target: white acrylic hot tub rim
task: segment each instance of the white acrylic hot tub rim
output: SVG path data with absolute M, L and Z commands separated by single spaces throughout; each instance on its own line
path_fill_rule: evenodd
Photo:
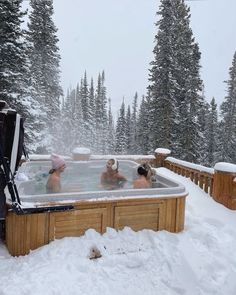
M 49 194 L 31 195 L 20 195 L 21 201 L 26 207 L 34 205 L 38 205 L 44 203 L 54 202 L 61 203 L 70 203 L 80 201 L 99 201 L 128 199 L 151 198 L 172 198 L 174 197 L 179 198 L 187 195 L 188 194 L 184 186 L 180 183 L 170 178 L 163 175 L 157 171 L 157 176 L 166 181 L 177 185 L 173 187 L 161 188 L 137 189 L 129 189 L 109 190 L 78 192 L 70 192 Z M 133 161 L 129 160 L 121 160 L 119 161 L 130 162 L 138 166 L 139 164 Z M 88 162 L 94 162 L 103 161 L 105 160 L 92 160 Z M 71 161 L 74 163 L 85 163 L 82 161 Z M 47 161 L 40 161 L 40 163 L 44 163 Z M 36 163 L 39 164 L 39 161 Z M 17 183 L 20 184 L 21 182 Z

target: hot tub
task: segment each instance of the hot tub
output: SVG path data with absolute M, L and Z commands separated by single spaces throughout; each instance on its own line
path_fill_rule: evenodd
M 158 173 L 158 170 L 150 189 L 132 189 L 133 180 L 137 177 L 136 172 L 138 164 L 134 161 L 124 160 L 119 161 L 119 169 L 122 174 L 126 176 L 128 180 L 124 188 L 116 190 L 101 190 L 100 185 L 100 173 L 105 170 L 105 160 L 95 160 L 83 162 L 67 162 L 67 167 L 65 171 L 62 175 L 62 185 L 64 192 L 56 194 L 45 194 L 45 188 L 48 172 L 50 168 L 50 162 L 46 161 L 29 162 L 22 166 L 19 172 L 27 175 L 28 181 L 18 181 L 17 186 L 23 207 L 39 207 L 47 205 L 54 206 L 61 204 L 72 205 L 74 209 L 62 212 L 50 212 L 22 215 L 17 215 L 9 210 L 7 217 L 7 244 L 9 251 L 12 255 L 23 255 L 29 253 L 30 250 L 46 244 L 55 239 L 71 236 L 82 236 L 87 229 L 92 228 L 103 234 L 107 227 L 112 227 L 118 230 L 128 226 L 135 230 L 149 229 L 156 230 L 167 230 L 171 232 L 178 232 L 183 230 L 184 225 L 185 200 L 187 193 L 184 186 Z

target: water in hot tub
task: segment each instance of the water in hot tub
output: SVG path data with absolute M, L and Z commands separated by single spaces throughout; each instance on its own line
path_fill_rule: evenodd
M 98 160 L 100 161 L 76 162 L 67 162 L 65 171 L 61 175 L 61 183 L 63 192 L 97 191 L 102 190 L 100 182 L 101 173 L 106 170 L 106 161 Z M 31 162 L 23 165 L 19 172 L 22 172 L 29 177 L 29 181 L 20 183 L 19 190 L 20 194 L 28 195 L 41 194 L 46 194 L 46 184 L 51 163 L 47 161 L 41 161 L 39 162 Z M 126 177 L 128 181 L 124 184 L 124 189 L 128 189 L 133 187 L 133 181 L 137 176 L 136 172 L 138 164 L 132 161 L 124 161 L 120 160 L 119 163 L 119 172 Z

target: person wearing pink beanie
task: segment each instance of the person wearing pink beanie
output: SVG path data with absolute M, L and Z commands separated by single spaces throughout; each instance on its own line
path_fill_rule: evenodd
M 46 186 L 47 193 L 56 193 L 61 192 L 61 187 L 60 174 L 64 171 L 66 167 L 66 163 L 64 159 L 60 156 L 56 154 L 52 154 L 51 156 L 52 168 L 49 172 L 49 175 L 48 180 Z

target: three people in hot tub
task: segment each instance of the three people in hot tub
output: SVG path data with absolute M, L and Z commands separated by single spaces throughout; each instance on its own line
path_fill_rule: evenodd
M 101 174 L 101 186 L 105 189 L 113 190 L 114 189 L 122 188 L 127 180 L 126 177 L 119 173 L 119 162 L 116 160 L 118 159 L 109 159 L 106 164 L 106 171 Z
M 61 183 L 60 176 L 63 171 L 64 173 L 64 171 L 66 167 L 66 163 L 64 159 L 60 156 L 56 154 L 52 154 L 51 157 L 52 168 L 49 172 L 49 175 L 48 180 L 46 185 L 46 189 L 47 193 L 57 193 L 61 192 Z
M 111 190 L 121 188 L 123 187 L 127 180 L 128 179 L 119 172 L 119 162 L 114 158 L 108 160 L 106 164 L 106 170 L 101 175 L 101 186 L 105 189 Z M 49 172 L 48 180 L 46 186 L 47 193 L 57 193 L 61 192 L 61 182 L 60 178 L 61 174 L 65 170 L 66 166 L 66 161 L 60 156 L 52 153 L 51 158 L 52 164 L 52 168 Z M 152 175 L 154 171 L 147 163 L 143 163 L 145 164 L 140 165 L 137 169 L 138 178 L 133 182 L 133 188 L 137 189 L 146 188 L 150 188 L 152 180 Z

